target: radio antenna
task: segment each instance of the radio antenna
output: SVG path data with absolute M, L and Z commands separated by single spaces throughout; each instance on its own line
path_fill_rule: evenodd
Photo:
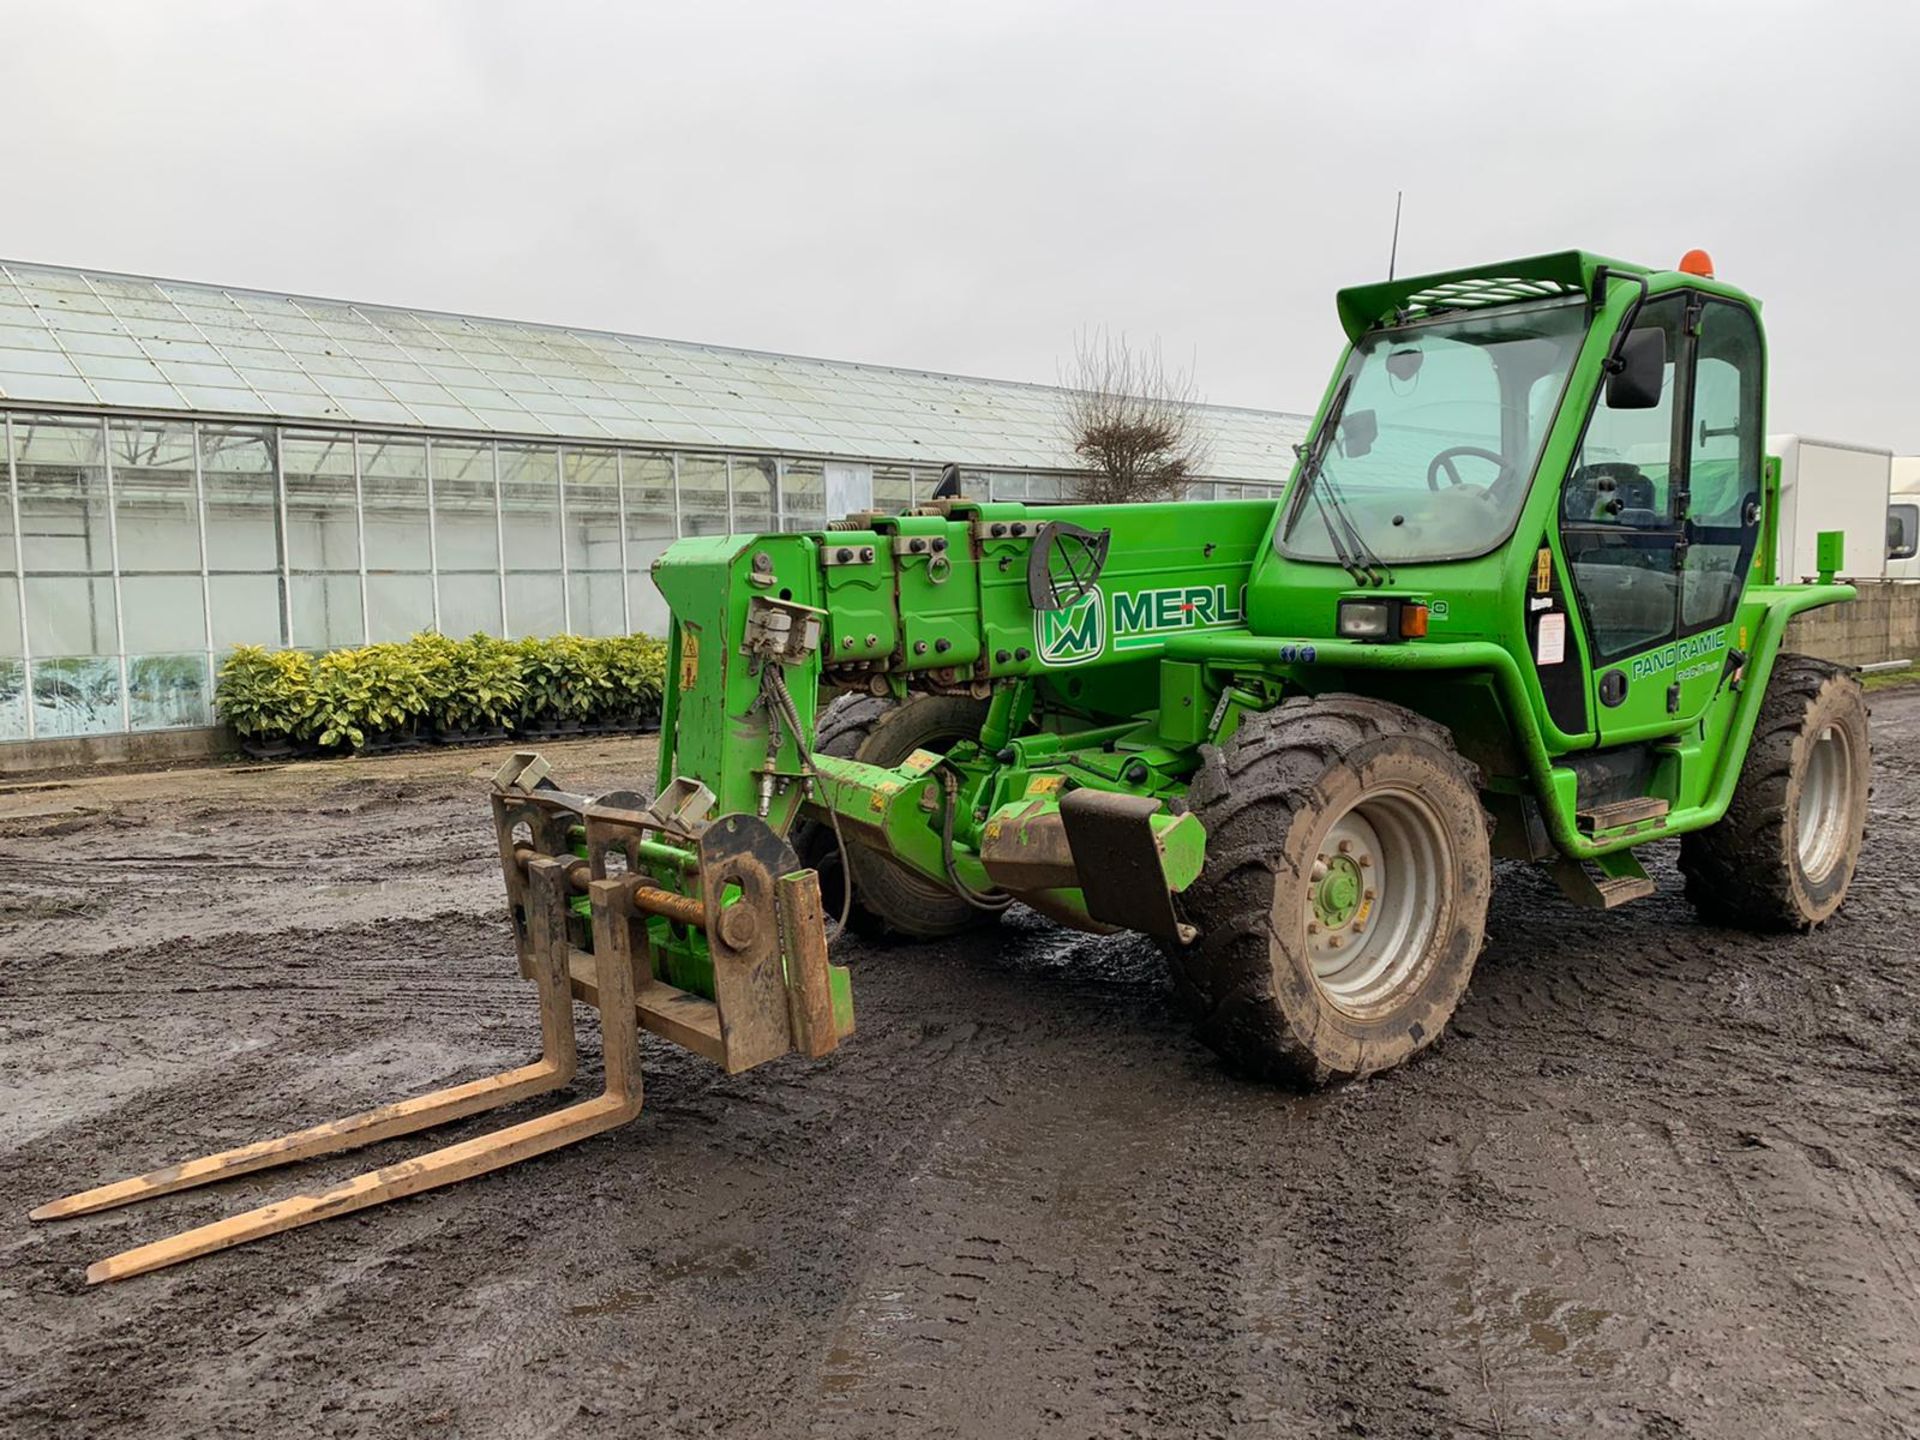
M 1397 259 L 1397 246 L 1400 224 L 1403 192 L 1397 190 L 1391 249 L 1390 253 L 1388 278 L 1389 282 L 1394 278 Z

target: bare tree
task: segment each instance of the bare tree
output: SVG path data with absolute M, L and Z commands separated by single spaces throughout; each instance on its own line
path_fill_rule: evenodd
M 1180 498 L 1189 484 L 1205 473 L 1210 455 L 1198 413 L 1200 402 L 1191 371 L 1166 366 L 1158 340 L 1138 351 L 1125 338 L 1098 331 L 1077 335 L 1073 368 L 1063 376 L 1062 424 L 1070 447 L 1086 466 L 1086 471 L 1068 482 L 1073 498 L 1084 503 L 1119 503 Z

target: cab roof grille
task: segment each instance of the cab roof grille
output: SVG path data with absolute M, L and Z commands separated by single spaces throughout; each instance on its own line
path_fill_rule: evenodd
M 1582 294 L 1580 287 L 1553 280 L 1498 276 L 1465 278 L 1435 285 L 1408 296 L 1400 311 L 1409 318 L 1458 309 L 1472 309 L 1536 299 L 1549 299 Z

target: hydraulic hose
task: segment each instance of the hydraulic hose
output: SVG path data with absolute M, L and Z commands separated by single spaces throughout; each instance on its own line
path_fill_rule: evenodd
M 991 913 L 1003 912 L 1012 902 L 1012 896 L 1003 892 L 985 893 L 972 890 L 959 876 L 954 859 L 954 817 L 958 802 L 959 782 L 952 769 L 942 769 L 946 801 L 942 814 L 942 857 L 947 878 L 954 893 L 974 908 Z

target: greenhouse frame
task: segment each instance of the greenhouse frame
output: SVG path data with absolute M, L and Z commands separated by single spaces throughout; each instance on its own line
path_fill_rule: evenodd
M 1044 387 L 70 269 L 0 262 L 0 437 L 6 492 L 0 511 L 0 742 L 206 727 L 219 658 L 238 643 L 320 649 L 402 638 L 418 630 L 502 635 L 660 633 L 667 619 L 648 566 L 677 536 L 815 528 L 854 509 L 903 508 L 925 497 L 946 462 L 960 465 L 967 494 L 1048 501 L 1068 495 L 1075 469 L 1062 441 L 1061 392 Z M 1199 499 L 1271 493 L 1284 479 L 1306 422 L 1300 415 L 1203 407 L 1215 475 L 1193 488 Z

